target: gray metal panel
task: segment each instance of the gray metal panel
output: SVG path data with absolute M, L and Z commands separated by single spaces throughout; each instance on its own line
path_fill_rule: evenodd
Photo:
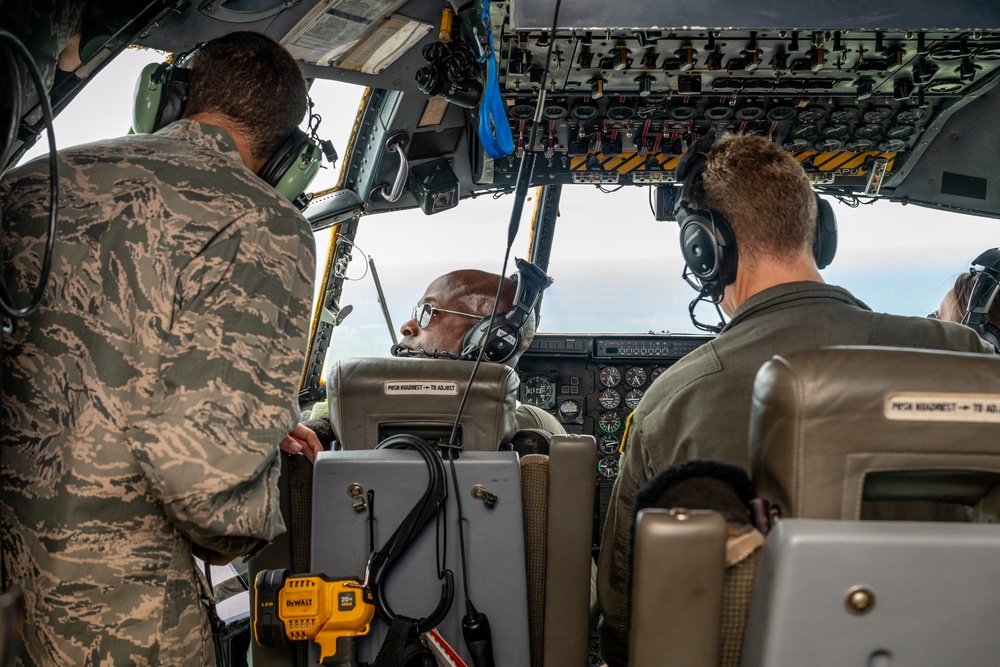
M 793 667 L 809 666 L 877 665 L 992 667 L 1000 663 L 1000 635 L 996 631 L 996 621 L 1000 616 L 1000 525 L 908 522 L 858 522 L 787 519 L 780 522 L 767 538 L 758 568 L 741 666 Z M 867 614 L 850 614 L 845 603 L 849 589 L 863 585 L 875 594 L 875 604 Z
M 956 112 L 945 121 L 922 155 L 914 155 L 912 166 L 902 182 L 892 193 L 892 199 L 908 199 L 916 203 L 938 206 L 1000 218 L 1000 165 L 995 158 L 1000 152 L 1000 134 L 996 130 L 996 123 L 1000 115 L 1000 87 L 994 84 L 985 93 Z M 945 172 L 985 179 L 987 183 L 985 199 L 942 193 L 942 183 Z
M 465 523 L 466 554 L 470 573 L 470 593 L 478 610 L 490 617 L 497 665 L 529 665 L 525 564 L 520 475 L 515 453 L 465 452 L 456 463 Z M 325 452 L 317 456 L 314 473 L 312 553 L 311 571 L 336 576 L 362 576 L 369 555 L 368 512 L 355 513 L 346 487 L 353 482 L 375 492 L 376 545 L 380 548 L 426 489 L 426 465 L 416 452 L 389 450 Z M 442 593 L 435 563 L 435 528 L 430 523 L 388 576 L 387 598 L 395 613 L 419 618 L 432 613 Z M 438 630 L 468 664 L 472 664 L 462 638 L 461 619 L 465 612 L 459 550 L 457 508 L 449 470 L 449 495 L 447 511 L 447 567 L 455 572 L 455 599 L 450 612 Z M 374 661 L 387 627 L 376 617 L 370 634 L 359 642 L 359 659 Z M 492 510 L 472 498 L 471 487 L 480 483 L 500 499 Z M 310 657 L 318 659 L 314 646 Z
M 997 2 L 976 0 L 954 0 L 947 2 L 932 0 L 886 0 L 876 3 L 865 0 L 844 0 L 809 3 L 798 0 L 772 0 L 762 3 L 738 2 L 731 0 L 703 0 L 696 2 L 575 0 L 561 3 L 559 28 L 585 30 L 645 29 L 649 30 L 692 27 L 762 29 L 800 29 L 857 30 L 944 29 L 983 30 L 1000 27 L 1000 7 Z M 514 30 L 546 30 L 551 28 L 556 0 L 511 0 L 511 22 Z

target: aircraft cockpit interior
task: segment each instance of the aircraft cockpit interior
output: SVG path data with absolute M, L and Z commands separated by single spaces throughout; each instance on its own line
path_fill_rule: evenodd
M 579 667 L 602 664 L 594 581 L 635 409 L 661 375 L 725 331 L 722 297 L 696 269 L 670 332 L 642 308 L 622 327 L 601 313 L 601 302 L 659 289 L 638 274 L 628 289 L 603 289 L 605 275 L 629 276 L 631 250 L 651 242 L 624 222 L 640 215 L 674 231 L 683 220 L 692 157 L 729 134 L 762 137 L 801 164 L 817 200 L 815 259 L 820 270 L 839 262 L 837 210 L 873 203 L 1000 219 L 1000 5 L 975 0 L 850 2 L 661 2 L 564 0 L 138 0 L 111 11 L 103 3 L 50 1 L 51 21 L 83 12 L 78 64 L 53 80 L 46 98 L 56 116 L 126 48 L 165 52 L 177 67 L 200 45 L 238 29 L 264 33 L 290 52 L 310 85 L 334 82 L 364 89 L 346 144 L 334 146 L 312 120 L 289 164 L 296 204 L 323 245 L 298 396 L 299 409 L 326 414 L 336 443 L 313 462 L 285 455 L 278 488 L 288 533 L 235 567 L 250 600 L 231 619 L 245 634 L 229 645 L 231 664 L 264 666 Z M 628 563 L 631 666 L 998 664 L 1000 642 L 986 624 L 998 612 L 1000 537 L 994 526 L 1000 477 L 1000 360 L 952 348 L 938 352 L 866 347 L 797 351 L 768 361 L 754 382 L 746 473 L 756 486 L 746 527 L 760 532 L 760 543 L 739 542 L 719 512 L 649 503 L 625 530 L 635 541 Z M 440 312 L 476 318 L 459 354 L 400 347 L 375 263 L 359 249 L 382 221 L 407 214 L 411 232 L 384 241 L 430 265 L 434 220 L 463 215 L 463 244 L 478 245 L 485 202 L 505 206 L 493 270 L 511 278 L 510 308 L 500 306 L 503 282 L 486 318 L 418 302 L 412 326 L 424 327 Z M 358 266 L 375 287 L 396 356 L 338 353 Z M 1000 249 L 970 256 L 974 278 L 964 322 L 1000 349 L 1000 330 L 989 319 L 1000 303 Z M 45 141 L 49 110 L 30 94 L 0 109 L 10 119 L 1 168 L 13 168 L 35 141 Z M 593 231 L 576 231 L 560 212 L 585 191 L 611 192 L 643 191 L 649 208 L 611 211 Z M 43 74 L 64 61 L 39 34 L 48 21 L 11 18 L 28 3 L 0 0 L 0 30 L 19 35 Z M 970 506 L 979 522 L 901 521 L 889 511 L 883 531 L 867 520 L 894 502 Z M 547 328 L 548 289 L 573 280 L 588 285 L 573 330 Z M 601 247 L 605 257 L 570 278 L 553 258 L 559 247 Z M 321 163 L 340 166 L 336 186 L 311 192 L 306 185 Z M 4 69 L 21 88 L 32 88 L 0 40 Z M 906 263 L 905 250 L 884 246 L 885 265 Z M 935 239 L 906 238 L 899 247 L 933 247 Z M 357 338 L 387 335 L 381 321 L 362 332 Z M 537 428 L 519 427 L 524 410 L 536 416 Z M 383 277 L 409 267 L 379 264 Z M 422 287 L 400 278 L 416 299 Z

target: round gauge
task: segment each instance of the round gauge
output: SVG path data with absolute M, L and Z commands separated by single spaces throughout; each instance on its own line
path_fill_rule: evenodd
M 733 115 L 733 109 L 727 104 L 723 104 L 719 105 L 715 105 L 705 108 L 705 117 L 710 120 L 715 121 L 727 119 Z
M 843 148 L 844 142 L 838 139 L 832 138 L 826 138 L 818 141 L 814 144 L 814 148 L 818 151 L 825 152 L 833 152 L 841 150 Z
M 864 122 L 869 124 L 876 123 L 880 123 L 885 121 L 892 117 L 893 113 L 890 107 L 877 107 L 865 112 L 863 115 Z
M 559 415 L 564 421 L 573 421 L 580 415 L 581 411 L 580 403 L 574 399 L 567 399 L 560 404 L 558 409 Z
M 882 127 L 877 124 L 867 124 L 857 128 L 855 132 L 855 136 L 860 139 L 869 139 L 874 140 L 882 136 Z
M 599 115 L 599 110 L 596 106 L 589 104 L 581 103 L 574 106 L 570 113 L 573 118 L 579 120 L 589 120 L 594 118 Z
M 778 106 L 774 106 L 769 109 L 766 115 L 767 119 L 773 121 L 782 121 L 787 120 L 795 116 L 795 111 L 793 107 L 789 106 L 780 105 Z
M 654 369 L 650 377 L 650 382 L 654 381 L 668 369 L 662 366 Z
M 646 383 L 647 377 L 646 371 L 640 367 L 631 367 L 626 373 L 625 380 L 628 385 L 632 387 L 639 387 Z
M 835 123 L 849 124 L 857 121 L 860 116 L 860 111 L 854 107 L 841 107 L 831 112 L 830 118 Z
M 872 149 L 874 145 L 873 141 L 866 139 L 856 139 L 850 141 L 845 144 L 845 149 L 852 152 L 864 152 Z
M 886 152 L 898 152 L 906 150 L 906 143 L 901 139 L 888 139 L 879 143 L 879 150 Z
M 830 139 L 841 139 L 848 135 L 849 131 L 848 125 L 841 123 L 828 126 L 822 130 L 822 137 Z
M 802 125 L 793 129 L 790 136 L 794 139 L 810 139 L 816 136 L 818 131 L 817 126 L 813 125 Z
M 599 474 L 608 479 L 613 479 L 617 477 L 619 470 L 619 460 L 617 456 L 605 456 L 600 459 L 597 465 Z
M 804 151 L 810 148 L 811 144 L 807 139 L 790 139 L 782 144 L 783 149 L 790 152 L 797 152 Z
M 966 50 L 959 45 L 953 42 L 947 42 L 936 47 L 931 50 L 929 56 L 932 60 L 939 61 L 947 61 L 960 59 L 969 55 Z
M 612 410 L 618 407 L 621 403 L 621 396 L 613 389 L 608 388 L 601 392 L 598 399 L 600 406 L 606 410 Z
M 886 137 L 889 139 L 905 139 L 911 136 L 915 131 L 915 127 L 912 125 L 899 125 L 901 126 L 896 126 L 890 129 L 886 132 Z
M 975 56 L 977 60 L 984 60 L 991 61 L 1000 59 L 1000 46 L 996 45 L 988 45 L 982 47 L 976 52 Z
M 622 378 L 621 371 L 616 367 L 612 366 L 608 366 L 601 371 L 599 377 L 601 384 L 607 387 L 615 387 L 620 383 Z
M 598 444 L 600 452 L 606 455 L 615 453 L 619 450 L 620 444 L 620 438 L 616 435 L 608 434 L 601 436 Z
M 528 104 L 517 104 L 512 107 L 508 113 L 513 118 L 523 120 L 533 118 L 535 111 L 535 106 Z
M 631 410 L 635 410 L 644 394 L 644 391 L 640 389 L 630 389 L 625 396 L 625 405 Z
M 958 92 L 964 87 L 964 82 L 953 80 L 944 80 L 929 84 L 926 88 L 926 91 L 935 94 L 946 94 Z
M 569 113 L 567 108 L 560 104 L 547 104 L 543 111 L 543 118 L 550 120 L 560 120 L 566 117 Z
M 753 121 L 763 117 L 765 112 L 763 107 L 755 104 L 747 104 L 736 109 L 735 114 L 737 120 L 744 121 Z
M 600 415 L 598 419 L 598 424 L 601 430 L 605 433 L 614 433 L 618 431 L 621 425 L 621 417 L 615 412 L 605 412 Z
M 817 106 L 811 106 L 806 109 L 802 110 L 798 113 L 798 118 L 801 123 L 806 123 L 808 124 L 815 123 L 825 118 L 826 112 L 824 108 Z
M 913 124 L 925 118 L 927 114 L 926 110 L 919 107 L 915 107 L 902 110 L 896 115 L 897 122 L 904 124 Z
M 607 117 L 612 120 L 626 120 L 631 118 L 635 115 L 635 111 L 631 106 L 621 105 L 615 105 L 609 107 L 607 111 Z
M 670 117 L 675 120 L 684 121 L 693 119 L 697 114 L 697 110 L 694 106 L 681 104 L 670 108 L 668 112 Z
M 555 400 L 555 383 L 548 378 L 536 375 L 525 379 L 520 388 L 520 399 L 523 403 L 547 409 L 553 407 Z

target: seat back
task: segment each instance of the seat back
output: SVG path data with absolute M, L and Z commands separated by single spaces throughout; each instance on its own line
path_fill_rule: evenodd
M 441 554 L 454 574 L 454 601 L 448 614 L 437 629 L 468 665 L 473 663 L 463 640 L 462 619 L 466 612 L 463 590 L 457 503 L 460 499 L 464 518 L 465 557 L 470 595 L 477 609 L 490 619 L 496 665 L 529 665 L 526 577 L 520 479 L 517 457 L 514 452 L 464 452 L 456 463 L 458 493 L 452 486 L 450 469 L 447 474 L 449 487 L 446 513 L 439 516 L 447 533 L 446 550 Z M 428 475 L 424 460 L 413 450 L 373 450 L 321 452 L 314 465 L 311 561 L 311 571 L 339 576 L 364 574 L 371 547 L 369 533 L 373 529 L 375 548 L 379 550 L 426 490 Z M 385 578 L 385 595 L 394 613 L 412 618 L 426 617 L 437 607 L 443 586 L 437 575 L 439 537 L 433 520 L 425 526 Z M 385 637 L 388 626 L 376 617 L 370 633 L 359 640 L 359 659 L 364 662 L 373 662 Z M 349 488 L 359 486 L 364 499 L 372 491 L 375 499 L 362 511 L 356 511 Z M 479 485 L 498 499 L 492 507 L 474 498 L 473 489 Z M 312 664 L 317 664 L 318 651 L 311 645 Z
M 590 579 L 591 575 L 592 511 L 594 497 L 593 472 L 596 461 L 596 444 L 592 436 L 556 435 L 551 438 L 548 455 L 530 454 L 521 458 L 521 480 L 524 508 L 524 525 L 528 590 L 528 616 L 532 667 L 554 667 L 586 664 L 588 647 Z
M 749 441 L 751 466 L 758 494 L 772 503 L 784 517 L 839 519 L 861 519 L 863 500 L 911 500 L 988 505 L 995 502 L 991 491 L 1000 481 L 1000 356 L 872 347 L 842 347 L 799 352 L 774 357 L 759 370 L 754 386 Z
M 448 439 L 475 362 L 447 360 L 382 357 L 356 357 L 337 361 L 330 372 L 326 385 L 332 426 L 343 450 L 372 449 L 385 438 L 398 433 L 407 433 L 430 439 Z M 498 443 L 507 441 L 517 429 L 515 415 L 518 378 L 512 369 L 501 364 L 486 363 L 479 366 L 460 420 L 459 439 L 466 451 L 496 451 Z
M 993 490 L 1000 487 L 1000 358 L 983 355 L 887 348 L 829 348 L 774 357 L 760 369 L 755 382 L 749 439 L 750 457 L 758 493 L 773 503 L 782 518 L 770 532 L 760 556 L 741 663 L 742 667 L 851 664 L 882 665 L 996 664 L 1000 643 L 992 627 L 1000 606 L 1000 531 L 994 526 L 935 521 L 934 506 L 942 503 L 986 507 L 995 502 Z M 878 518 L 922 519 L 918 521 L 865 521 L 879 505 L 889 509 Z
M 935 667 L 940 665 L 995 666 L 1000 655 L 1000 637 L 995 628 L 1000 609 L 1000 530 L 996 525 L 955 523 L 844 521 L 784 519 L 771 531 L 762 550 L 747 628 L 741 667 L 836 667 L 847 665 Z

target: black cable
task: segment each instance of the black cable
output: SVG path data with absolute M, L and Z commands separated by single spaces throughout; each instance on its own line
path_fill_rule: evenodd
M 448 449 L 448 456 L 451 472 L 453 484 L 455 491 L 457 511 L 459 519 L 458 523 L 459 529 L 460 558 L 462 567 L 462 580 L 467 609 L 471 603 L 470 600 L 467 571 L 462 506 L 457 477 L 455 462 L 455 453 L 454 449 Z
M 463 634 L 477 667 L 493 667 L 493 658 L 488 618 L 477 612 L 469 596 L 467 571 L 465 554 L 464 521 L 454 460 L 458 448 L 457 435 L 460 422 L 472 385 L 482 361 L 485 350 L 485 343 L 480 348 L 459 405 L 447 445 L 457 506 L 462 567 L 462 579 L 467 612 L 463 622 Z M 537 154 L 533 150 L 538 129 L 541 125 L 554 43 L 555 43 L 561 0 L 556 0 L 543 74 L 536 108 L 535 121 L 532 125 L 526 150 L 520 162 L 514 189 L 514 200 L 511 212 L 506 246 L 502 266 L 488 326 L 486 333 L 491 332 L 498 311 L 511 251 L 518 229 Z
M 432 517 L 438 515 L 446 500 L 448 491 L 447 474 L 438 453 L 421 438 L 406 433 L 386 438 L 375 449 L 410 449 L 418 452 L 426 464 L 429 477 L 425 492 L 380 550 L 372 553 L 369 580 L 377 613 L 383 622 L 390 625 L 397 616 L 386 599 L 385 582 L 390 570 Z M 439 579 L 443 580 L 441 597 L 436 608 L 427 616 L 417 620 L 418 631 L 422 633 L 434 628 L 447 616 L 454 598 L 454 580 L 451 570 L 443 569 L 439 571 Z
M 48 233 L 38 283 L 28 305 L 23 308 L 15 307 L 12 295 L 6 284 L 0 280 L 0 308 L 5 316 L 13 318 L 23 318 L 35 311 L 41 303 L 50 276 L 57 229 L 59 186 L 58 163 L 54 132 L 52 108 L 41 75 L 30 53 L 17 37 L 11 33 L 0 29 L 0 39 L 12 45 L 24 61 L 36 88 L 46 126 L 49 146 L 50 196 L 50 209 Z M 18 98 L 22 97 L 24 92 L 23 83 L 18 76 L 15 93 Z M 5 261 L 2 244 L 0 244 L 0 268 Z M 2 208 L 0 208 L 0 234 L 3 229 Z M 4 145 L 3 156 L 6 160 L 9 147 Z

